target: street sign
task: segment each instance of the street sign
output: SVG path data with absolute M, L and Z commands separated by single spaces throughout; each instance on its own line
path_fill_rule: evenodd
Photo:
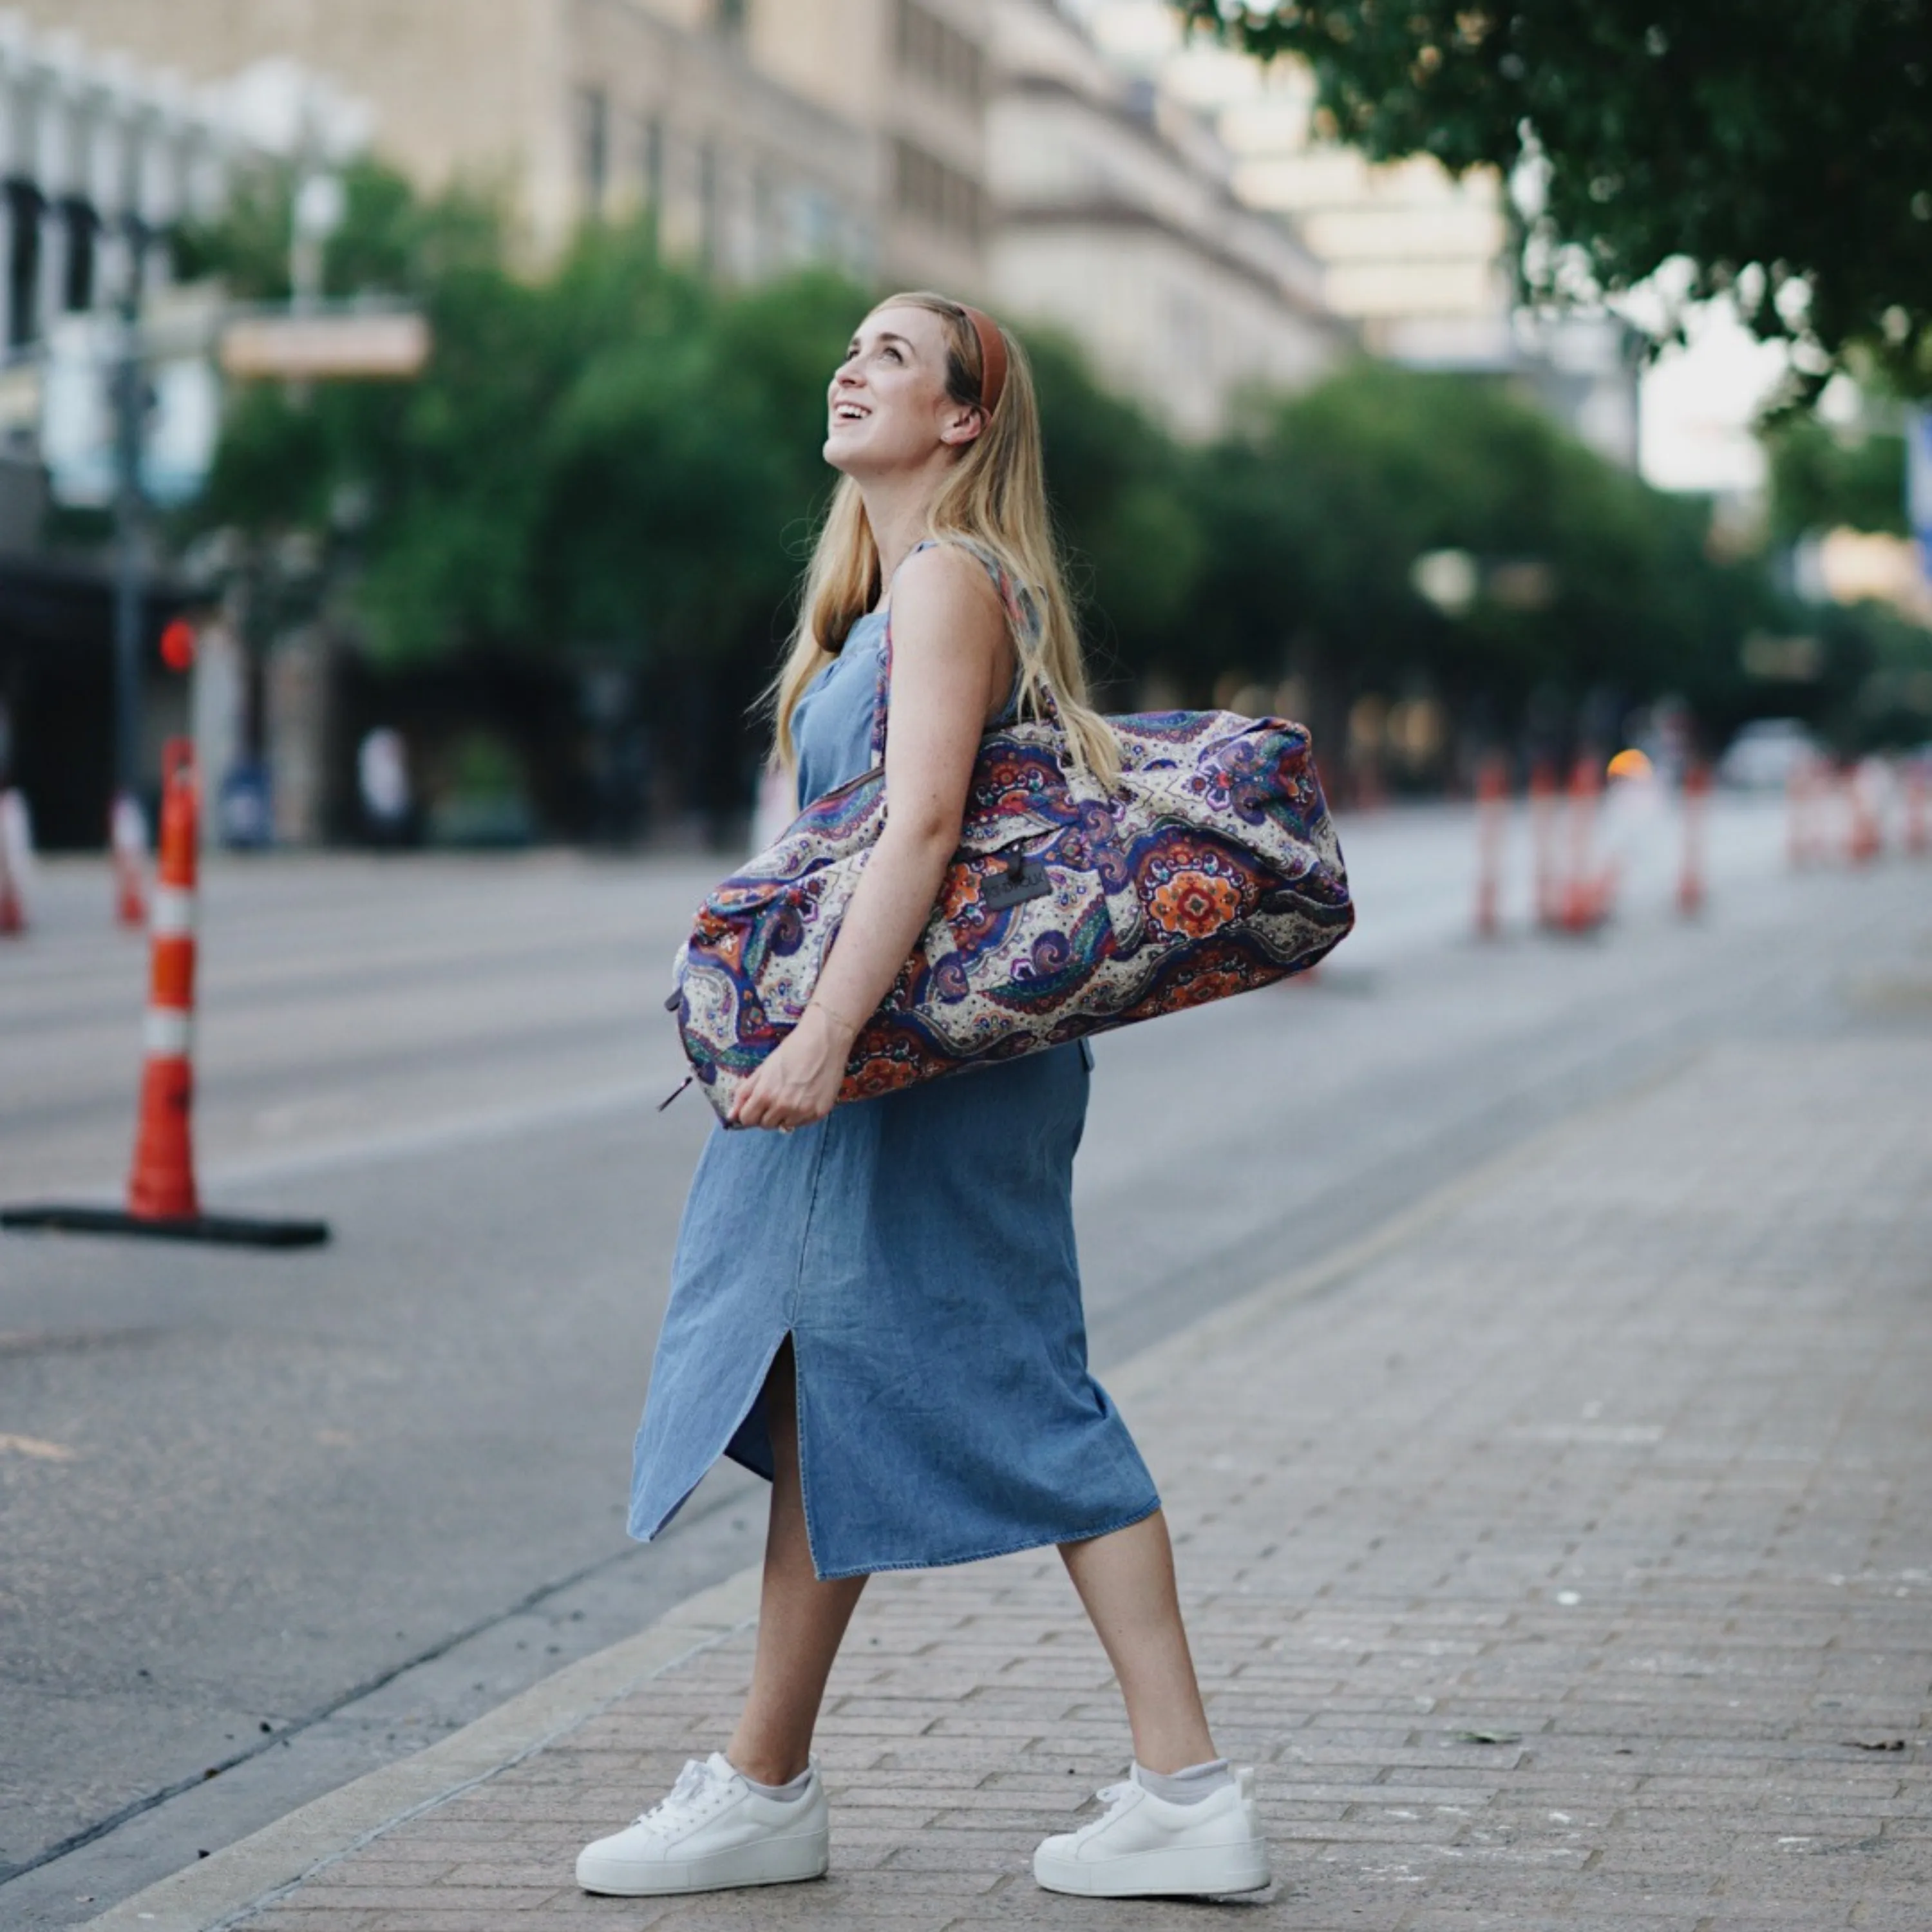
M 218 353 L 221 369 L 231 377 L 303 381 L 334 379 L 403 380 L 418 374 L 430 353 L 430 334 L 425 318 L 417 314 L 376 312 L 362 314 L 251 316 L 231 321 L 222 330 Z
M 105 508 L 114 500 L 116 470 L 111 374 L 124 340 L 124 326 L 113 316 L 75 315 L 62 318 L 50 332 L 44 356 L 36 365 L 8 372 L 16 382 L 37 390 L 39 441 L 55 501 L 73 507 Z M 148 501 L 171 508 L 192 499 L 205 481 L 219 430 L 219 393 L 214 370 L 202 352 L 178 351 L 147 358 L 140 482 Z

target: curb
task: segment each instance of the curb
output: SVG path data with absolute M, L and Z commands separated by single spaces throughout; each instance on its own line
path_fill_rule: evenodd
M 530 1756 L 664 1671 L 742 1630 L 755 1621 L 760 1565 L 752 1565 L 691 1598 L 639 1634 L 560 1670 L 440 1742 L 362 1777 L 128 1898 L 86 1924 L 104 1932 L 220 1932 L 391 1829 Z
M 387 1832 L 533 1755 L 647 1682 L 755 1624 L 762 1564 L 754 1564 L 686 1601 L 636 1635 L 563 1669 L 438 1743 L 359 1778 L 139 1892 L 86 1923 L 81 1932 L 225 1932 L 319 1872 L 358 1851 Z M 1104 1378 L 1115 1399 L 1150 1393 L 1172 1375 L 1176 1362 L 1197 1360 L 1270 1314 L 1318 1297 L 1412 1239 L 1604 1114 L 1625 1108 L 1683 1076 L 1695 1056 L 1672 1064 L 1481 1163 L 1324 1258 L 1268 1283 L 1129 1358 Z

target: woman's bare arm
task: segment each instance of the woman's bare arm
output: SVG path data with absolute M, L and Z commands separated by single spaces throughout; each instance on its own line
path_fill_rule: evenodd
M 1012 647 L 1004 614 L 982 564 L 958 548 L 941 546 L 917 554 L 902 566 L 892 589 L 893 656 L 891 714 L 885 763 L 888 814 L 804 1016 L 741 1091 L 732 1118 L 740 1126 L 788 1128 L 824 1117 L 834 1105 L 854 1037 L 892 986 L 929 918 L 944 872 L 958 844 L 969 780 L 986 721 L 996 711 L 1011 676 Z

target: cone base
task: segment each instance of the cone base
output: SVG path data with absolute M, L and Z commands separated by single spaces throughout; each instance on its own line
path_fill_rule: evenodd
M 328 1226 L 323 1222 L 200 1214 L 182 1216 L 144 1216 L 119 1210 L 83 1205 L 32 1204 L 0 1210 L 0 1227 L 19 1230 L 127 1235 L 222 1245 L 284 1249 L 326 1244 L 330 1237 Z

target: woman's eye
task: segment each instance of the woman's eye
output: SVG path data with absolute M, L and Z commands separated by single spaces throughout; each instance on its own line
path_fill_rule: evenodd
M 903 362 L 903 356 L 896 346 L 887 345 L 882 352 L 884 355 L 896 361 Z

